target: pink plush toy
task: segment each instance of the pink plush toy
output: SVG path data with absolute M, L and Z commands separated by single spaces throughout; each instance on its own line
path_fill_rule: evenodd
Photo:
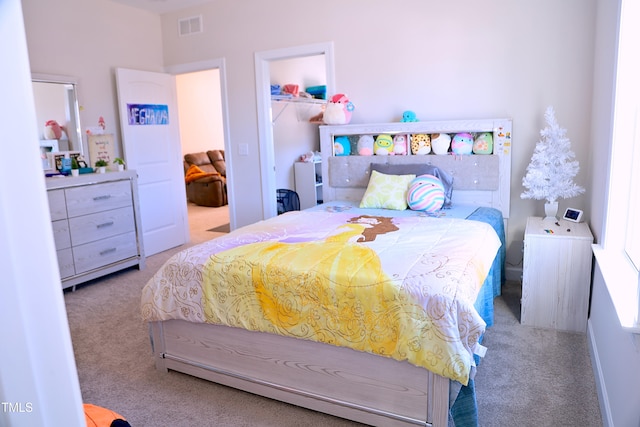
M 393 141 L 393 152 L 397 155 L 407 155 L 408 153 L 407 135 L 399 134 L 394 136 Z
M 54 120 L 49 120 L 45 123 L 44 134 L 44 139 L 60 139 L 62 136 L 62 129 L 58 123 Z
M 471 154 L 474 140 L 472 134 L 464 132 L 466 133 L 457 133 L 452 140 L 451 145 L 451 149 L 454 154 L 459 155 L 464 155 Z
M 326 106 L 323 117 L 324 123 L 329 125 L 346 124 L 350 123 L 352 112 L 355 108 L 352 102 L 351 103 L 345 94 L 335 94 L 329 101 Z

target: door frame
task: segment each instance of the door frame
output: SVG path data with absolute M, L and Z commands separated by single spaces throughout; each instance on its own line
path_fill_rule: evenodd
M 257 100 L 259 151 L 262 174 L 261 178 L 263 209 L 263 218 L 267 219 L 277 215 L 275 164 L 273 128 L 271 105 L 270 82 L 270 70 L 269 63 L 273 61 L 320 55 L 324 55 L 325 59 L 327 94 L 334 93 L 335 87 L 334 47 L 332 42 L 298 46 L 273 50 L 255 52 L 256 96 Z
M 227 173 L 227 191 L 228 199 L 230 230 L 236 229 L 236 213 L 234 195 L 234 188 L 233 179 L 228 179 L 233 176 L 233 155 L 230 143 L 230 138 L 228 114 L 228 98 L 227 87 L 226 66 L 224 57 L 216 59 L 166 66 L 163 71 L 172 75 L 186 74 L 194 72 L 218 69 L 220 82 L 221 109 L 225 155 L 225 162 Z

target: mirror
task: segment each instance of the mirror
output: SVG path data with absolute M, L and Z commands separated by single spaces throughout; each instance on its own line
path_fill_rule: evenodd
M 79 107 L 77 95 L 77 79 L 71 77 L 37 74 L 32 74 L 32 80 L 37 122 L 40 148 L 44 169 L 54 168 L 49 163 L 46 153 L 60 151 L 74 151 L 84 155 L 82 134 L 79 115 Z M 54 120 L 62 129 L 61 134 L 56 131 L 55 126 L 47 128 L 46 123 Z

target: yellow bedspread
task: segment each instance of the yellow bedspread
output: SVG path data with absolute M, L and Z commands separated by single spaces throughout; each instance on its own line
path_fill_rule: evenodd
M 488 272 L 500 242 L 493 229 L 484 223 L 457 219 L 354 217 L 353 213 L 293 212 L 239 230 L 219 239 L 185 250 L 167 262 L 143 290 L 142 310 L 144 318 L 149 321 L 179 318 L 190 321 L 214 323 L 323 342 L 407 361 L 467 385 L 473 361 L 473 350 L 486 325 L 473 307 L 474 300 Z

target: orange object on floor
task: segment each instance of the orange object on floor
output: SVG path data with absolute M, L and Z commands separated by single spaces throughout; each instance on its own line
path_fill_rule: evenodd
M 111 410 L 91 404 L 85 404 L 83 405 L 84 409 L 85 417 L 87 427 L 125 427 L 130 425 L 121 415 Z

